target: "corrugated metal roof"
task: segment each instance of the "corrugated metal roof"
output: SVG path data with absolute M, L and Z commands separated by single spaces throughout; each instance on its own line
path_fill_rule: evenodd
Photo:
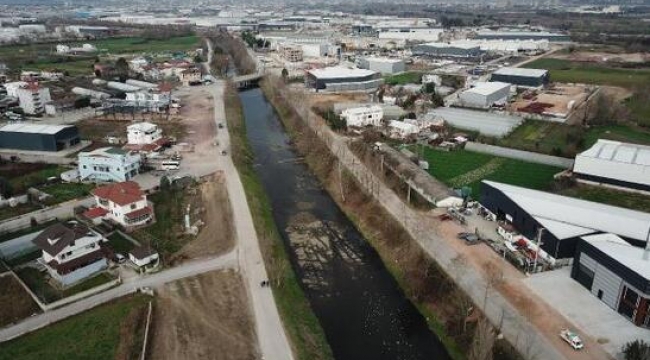
M 465 93 L 473 93 L 485 96 L 490 95 L 494 93 L 502 90 L 506 88 L 510 88 L 511 84 L 502 82 L 476 82 L 475 86 L 465 91 Z
M 644 248 L 633 246 L 614 234 L 596 234 L 598 235 L 585 236 L 581 238 L 616 261 L 650 281 L 650 261 L 643 259 Z
M 518 68 L 510 67 L 503 67 L 493 72 L 493 74 L 510 76 L 533 77 L 541 77 L 547 74 L 549 70 L 541 69 Z
M 430 111 L 426 116 L 430 118 L 442 118 L 451 125 L 459 128 L 478 131 L 483 134 L 493 136 L 502 136 L 508 133 L 524 120 L 519 117 L 483 111 L 472 110 L 456 108 L 440 107 Z
M 558 238 L 562 238 L 573 232 L 579 232 L 577 228 L 592 229 L 599 232 L 606 232 L 641 241 L 647 241 L 650 230 L 650 214 L 608 205 L 572 198 L 544 192 L 491 181 L 484 180 L 483 182 L 494 188 L 499 190 L 516 203 L 525 211 L 539 221 L 548 220 L 553 222 L 547 230 L 558 229 Z M 565 224 L 564 228 L 553 228 L 559 224 Z
M 361 69 L 353 69 L 342 67 L 330 67 L 326 68 L 309 70 L 311 71 L 308 72 L 317 78 L 324 79 L 351 78 L 364 77 L 376 74 L 376 72 L 371 70 Z
M 46 134 L 55 134 L 67 128 L 72 127 L 71 125 L 55 125 L 37 124 L 15 123 L 13 124 L 8 124 L 0 128 L 0 131 L 5 132 L 31 133 Z

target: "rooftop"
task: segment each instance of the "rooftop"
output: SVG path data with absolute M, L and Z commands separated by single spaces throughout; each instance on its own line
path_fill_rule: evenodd
M 49 125 L 16 123 L 3 126 L 0 131 L 5 132 L 29 133 L 48 134 L 55 134 L 67 128 L 74 127 L 69 125 Z
M 586 157 L 622 163 L 650 166 L 650 146 L 646 146 L 602 139 L 599 139 L 592 147 L 579 154 L 578 157 Z
M 69 221 L 71 222 L 58 223 L 51 226 L 42 231 L 33 241 L 36 246 L 47 253 L 52 256 L 56 256 L 64 249 L 68 246 L 74 245 L 75 240 L 88 236 L 99 236 L 87 227 L 75 221 Z
M 602 232 L 615 234 L 624 237 L 641 241 L 647 241 L 650 233 L 650 214 L 608 205 L 572 198 L 491 181 L 484 180 L 483 182 L 502 192 L 543 225 L 559 239 L 564 239 L 587 233 Z
M 367 105 L 369 106 L 364 106 L 349 108 L 344 110 L 343 113 L 347 115 L 353 115 L 364 114 L 370 112 L 380 112 L 382 111 L 382 107 L 377 105 Z
M 493 93 L 501 90 L 505 88 L 510 88 L 511 84 L 502 82 L 476 82 L 475 86 L 465 91 L 465 92 L 474 93 L 482 95 L 489 95 Z
M 614 234 L 607 233 L 581 237 L 582 239 L 590 244 L 624 266 L 640 275 L 650 281 L 650 260 L 643 260 L 644 248 L 633 246 Z
M 545 76 L 548 72 L 548 70 L 542 69 L 517 68 L 512 67 L 503 67 L 493 72 L 493 74 L 504 75 L 514 76 L 533 77 L 540 77 Z
M 338 66 L 334 67 L 330 67 L 321 69 L 317 69 L 309 70 L 309 73 L 316 77 L 320 79 L 327 79 L 348 78 L 363 77 L 370 76 L 376 74 L 376 72 L 371 70 L 361 69 L 354 69 L 343 67 Z
M 100 198 L 109 200 L 121 206 L 130 204 L 138 201 L 142 199 L 143 193 L 137 183 L 132 181 L 126 181 L 98 187 L 92 191 L 92 194 Z
M 127 129 L 129 131 L 140 131 L 145 132 L 155 130 L 157 127 L 157 125 L 152 123 L 146 122 L 142 122 L 134 124 L 128 126 Z
M 503 114 L 474 110 L 446 107 L 441 107 L 432 110 L 424 116 L 426 118 L 435 119 L 442 118 L 447 122 L 455 127 L 463 129 L 474 130 L 486 135 L 495 136 L 503 136 L 511 131 L 515 127 L 519 125 L 523 120 L 519 117 Z
M 470 43 L 459 41 L 457 42 L 432 42 L 423 44 L 420 46 L 425 46 L 437 48 L 455 48 L 468 49 L 466 50 L 473 49 L 477 49 L 481 47 L 477 44 Z
M 393 58 L 377 57 L 368 57 L 364 60 L 371 61 L 377 63 L 387 63 L 391 64 L 400 63 L 404 61 L 405 60 Z

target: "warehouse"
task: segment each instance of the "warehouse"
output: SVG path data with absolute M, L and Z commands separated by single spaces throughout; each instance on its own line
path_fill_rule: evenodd
M 650 147 L 608 140 L 599 139 L 592 147 L 576 156 L 573 172 L 578 181 L 586 183 L 611 187 L 624 190 L 650 192 Z
M 484 39 L 491 40 L 495 39 L 504 40 L 547 40 L 551 42 L 566 42 L 571 41 L 570 36 L 565 34 L 542 31 L 503 31 L 483 30 L 479 30 L 474 37 L 476 39 Z
M 473 87 L 461 93 L 459 97 L 461 105 L 467 107 L 488 108 L 495 104 L 505 104 L 508 100 L 510 96 L 510 92 L 511 84 L 500 82 L 477 82 Z
M 36 151 L 43 151 L 56 152 L 76 145 L 80 143 L 80 137 L 76 126 L 50 125 L 42 125 L 32 124 L 16 123 L 6 125 L 0 128 L 0 148 L 5 149 L 10 149 Z
M 317 90 L 336 91 L 375 91 L 383 82 L 380 74 L 374 71 L 363 69 L 353 69 L 342 67 L 329 67 L 329 68 L 309 70 L 307 73 L 306 86 Z
M 413 46 L 413 55 L 424 55 L 442 57 L 471 58 L 480 56 L 482 53 L 479 45 L 460 42 L 453 42 L 449 43 L 445 42 L 432 42 L 419 45 Z
M 521 123 L 523 119 L 519 117 L 508 115 L 475 110 L 447 107 L 440 107 L 430 111 L 425 115 L 427 118 L 434 119 L 442 118 L 444 121 L 457 128 L 469 130 L 477 131 L 485 135 L 499 137 L 505 136 Z
M 382 74 L 393 74 L 400 73 L 405 71 L 405 64 L 404 60 L 388 58 L 370 57 L 360 58 L 357 61 L 357 65 L 359 68 L 366 69 L 378 72 Z
M 608 306 L 638 326 L 650 328 L 650 248 L 635 247 L 614 234 L 597 234 L 599 235 L 584 236 L 578 242 L 571 273 L 571 277 L 581 284 Z
M 492 73 L 490 81 L 495 82 L 503 82 L 527 88 L 539 88 L 548 85 L 550 78 L 548 70 L 540 69 L 514 68 L 510 67 L 503 67 Z
M 496 215 L 497 219 L 506 221 L 514 226 L 521 234 L 530 239 L 536 238 L 539 229 L 543 229 L 542 234 L 542 249 L 555 259 L 569 259 L 574 257 L 579 239 L 584 236 L 605 233 L 615 234 L 635 246 L 643 246 L 647 243 L 650 232 L 650 214 L 558 195 L 490 181 L 483 180 L 481 186 L 481 204 L 488 210 Z

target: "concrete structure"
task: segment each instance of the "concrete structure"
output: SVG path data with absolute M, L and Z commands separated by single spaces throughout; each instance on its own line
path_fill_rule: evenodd
M 7 149 L 25 150 L 34 151 L 45 151 L 56 152 L 76 145 L 80 143 L 80 138 L 77 126 L 52 125 L 28 124 L 24 123 L 16 123 L 3 126 L 0 130 L 0 148 Z
M 104 92 L 78 87 L 73 87 L 71 91 L 72 93 L 83 96 L 88 96 L 92 98 L 101 100 L 110 98 L 112 96 L 109 94 Z
M 522 118 L 505 114 L 474 110 L 449 107 L 442 107 L 431 110 L 424 117 L 433 120 L 442 118 L 446 122 L 457 128 L 477 131 L 485 135 L 500 137 L 507 135 L 523 121 Z
M 128 255 L 130 261 L 134 264 L 139 267 L 144 267 L 149 265 L 153 263 L 157 263 L 159 259 L 159 254 L 154 250 L 150 247 L 142 246 L 138 246 L 131 250 Z
M 510 96 L 510 92 L 511 84 L 499 82 L 478 82 L 471 88 L 461 93 L 459 97 L 461 105 L 469 107 L 488 108 L 495 104 L 505 104 L 508 100 Z
M 650 192 L 650 147 L 602 139 L 599 139 L 592 147 L 576 156 L 573 172 L 579 181 L 592 184 L 603 185 L 625 190 Z
M 105 84 L 108 88 L 120 91 L 127 93 L 140 91 L 142 89 L 138 86 L 136 86 L 120 82 L 112 81 L 110 81 Z
M 292 44 L 281 44 L 279 48 L 279 52 L 283 59 L 289 62 L 299 62 L 303 60 L 303 50 L 300 46 Z
M 151 92 L 147 90 L 142 90 L 140 91 L 126 93 L 126 105 L 145 109 L 152 112 L 162 112 L 166 111 L 171 102 L 170 92 Z
M 353 69 L 342 67 L 328 67 L 330 68 L 308 70 L 306 76 L 306 85 L 316 90 L 339 91 L 372 91 L 377 89 L 383 82 L 380 74 L 374 71 L 362 69 Z
M 374 71 L 378 72 L 382 74 L 394 74 L 404 72 L 406 68 L 404 60 L 400 59 L 385 58 L 373 57 L 367 57 L 363 58 L 359 58 L 356 65 L 360 68 Z
M 45 267 L 52 278 L 65 286 L 73 284 L 89 277 L 106 268 L 107 261 L 101 248 L 101 243 L 108 241 L 98 233 L 75 221 L 70 221 L 63 223 L 58 223 L 47 228 L 36 237 L 33 241 L 36 246 L 42 250 L 42 256 L 39 260 Z
M 542 228 L 542 244 L 541 248 L 554 258 L 559 259 L 570 259 L 574 257 L 577 244 L 580 238 L 589 235 L 608 233 L 615 234 L 635 246 L 646 246 L 650 233 L 650 214 L 582 200 L 485 180 L 481 183 L 481 204 L 490 211 L 496 215 L 497 219 L 505 221 L 513 225 L 521 234 L 530 239 L 535 239 Z
M 526 88 L 539 88 L 548 85 L 550 78 L 548 70 L 540 69 L 517 68 L 509 67 L 503 67 L 492 73 L 490 81 L 495 82 L 503 82 Z
M 202 76 L 201 70 L 197 68 L 191 68 L 180 71 L 180 72 L 178 76 L 180 81 L 182 82 L 184 86 L 187 86 L 197 84 L 201 82 Z
M 419 41 L 436 42 L 440 40 L 440 36 L 444 31 L 444 29 L 438 28 L 411 28 L 409 29 L 387 29 L 383 31 L 380 31 L 377 35 L 379 39 L 395 40 L 412 41 Z
M 500 31 L 484 30 L 479 30 L 474 37 L 476 39 L 486 39 L 491 40 L 495 39 L 508 40 L 547 40 L 553 42 L 566 42 L 571 41 L 570 36 L 565 34 L 542 31 L 512 31 L 504 30 Z
M 88 152 L 80 152 L 78 158 L 78 167 L 81 181 L 117 182 L 126 181 L 131 179 L 140 172 L 141 158 L 137 153 L 116 148 L 107 147 L 98 149 Z
M 424 55 L 440 57 L 467 58 L 472 58 L 480 56 L 482 52 L 479 45 L 473 44 L 468 44 L 461 42 L 453 42 L 449 43 L 445 42 L 432 42 L 414 46 L 412 52 L 416 55 Z
M 153 207 L 148 203 L 146 194 L 142 192 L 139 185 L 132 181 L 127 181 L 99 187 L 91 191 L 94 197 L 96 202 L 95 206 L 84 213 L 84 216 L 94 221 L 100 219 L 111 221 L 129 230 L 148 224 L 153 220 Z
M 394 138 L 402 139 L 412 135 L 416 135 L 419 131 L 418 127 L 415 125 L 401 121 L 393 120 L 388 123 L 389 131 L 389 137 Z
M 342 111 L 341 116 L 343 118 L 346 120 L 347 126 L 359 127 L 372 126 L 380 126 L 383 116 L 383 111 L 380 106 L 374 105 L 375 106 L 358 107 L 354 108 L 350 108 Z
M 142 122 L 127 126 L 127 143 L 134 145 L 142 145 L 153 144 L 162 139 L 162 130 L 155 124 L 147 122 Z
M 9 96 L 17 97 L 20 106 L 26 114 L 34 115 L 44 113 L 45 109 L 45 104 L 51 101 L 50 92 L 48 88 L 42 88 L 35 83 L 23 83 L 16 87 L 12 87 L 11 94 L 9 88 L 5 85 Z
M 588 289 L 591 293 L 612 309 L 638 326 L 650 328 L 650 248 L 645 249 L 633 246 L 616 235 L 606 233 L 582 237 L 578 243 L 574 261 L 571 273 L 571 277 Z

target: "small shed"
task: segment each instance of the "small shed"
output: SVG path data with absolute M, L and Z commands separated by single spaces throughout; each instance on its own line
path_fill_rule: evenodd
M 148 246 L 139 246 L 132 249 L 129 253 L 129 260 L 139 267 L 143 267 L 152 263 L 157 262 L 159 258 L 159 254 L 155 250 Z

